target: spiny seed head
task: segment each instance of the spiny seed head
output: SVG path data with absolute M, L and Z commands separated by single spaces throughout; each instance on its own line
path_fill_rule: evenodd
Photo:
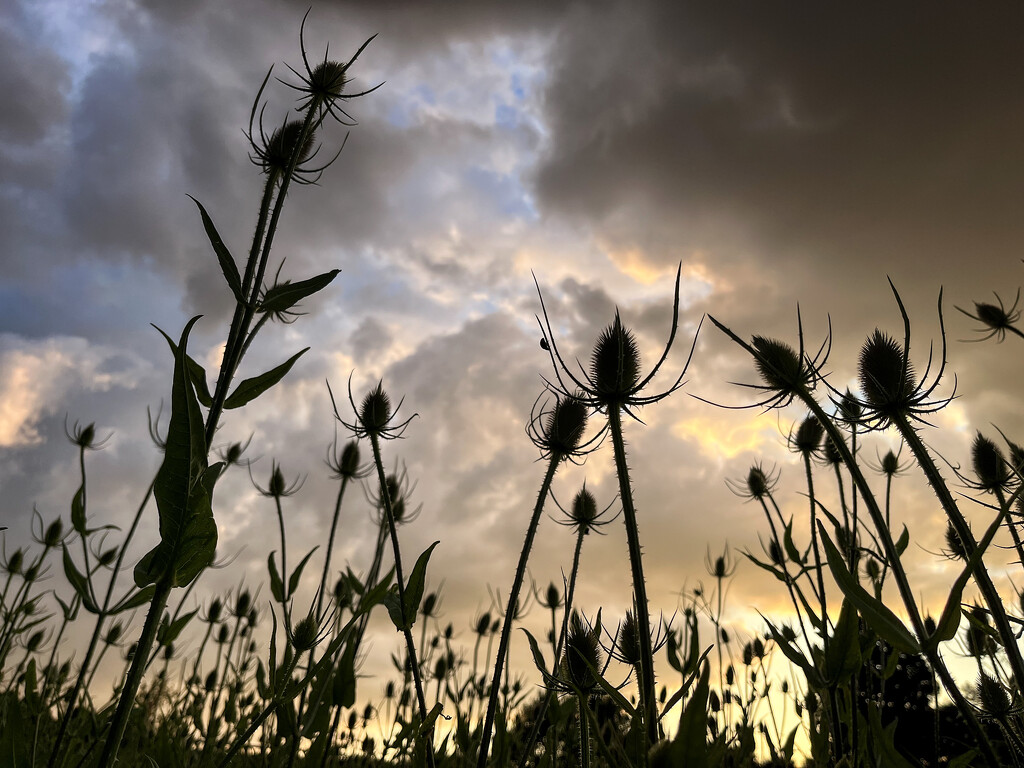
M 561 603 L 561 596 L 559 591 L 555 584 L 551 582 L 546 589 L 545 598 L 545 605 L 550 608 L 557 608 Z
M 554 407 L 548 414 L 543 428 L 543 442 L 545 449 L 553 455 L 567 457 L 572 455 L 579 446 L 587 424 L 588 416 L 586 406 L 576 398 L 559 398 Z
M 890 477 L 896 475 L 900 468 L 899 465 L 898 458 L 892 450 L 889 450 L 883 457 L 881 463 L 881 467 L 884 474 Z
M 642 656 L 638 624 L 632 611 L 627 611 L 618 637 L 617 648 L 618 654 L 624 662 L 634 667 L 640 663 Z
M 310 91 L 321 98 L 326 99 L 335 99 L 343 95 L 344 88 L 349 81 L 347 74 L 347 65 L 333 60 L 320 62 L 312 71 L 310 81 Z
M 878 411 L 880 415 L 890 417 L 905 411 L 910 404 L 916 388 L 914 370 L 906 356 L 906 352 L 895 339 L 876 329 L 862 347 L 858 367 L 859 382 L 866 402 Z
M 1004 307 L 995 305 L 990 303 L 984 303 L 974 302 L 976 318 L 984 325 L 992 330 L 1002 330 L 1004 331 L 1012 326 L 1014 321 L 1010 314 Z
M 877 581 L 880 575 L 880 567 L 875 559 L 868 559 L 865 565 L 865 572 L 869 579 L 874 582 Z
M 1011 476 L 1002 452 L 993 441 L 985 437 L 979 432 L 976 436 L 971 448 L 972 466 L 978 480 L 978 484 L 981 489 L 988 492 L 993 492 L 1006 489 L 1010 482 Z
M 726 578 L 728 574 L 728 569 L 726 559 L 724 556 L 717 556 L 714 561 L 711 574 L 713 578 L 720 579 Z
M 241 459 L 246 446 L 238 442 L 236 442 L 229 445 L 223 456 L 225 463 L 230 466 L 237 465 Z
M 211 624 L 219 622 L 223 609 L 223 601 L 219 598 L 215 598 L 211 603 L 208 614 L 208 620 Z
M 25 581 L 30 582 L 35 582 L 39 575 L 39 570 L 40 566 L 38 564 L 34 564 L 25 569 L 24 576 Z
M 583 692 L 589 692 L 598 685 L 596 674 L 590 669 L 598 670 L 601 665 L 601 655 L 597 635 L 583 620 L 578 613 L 573 613 L 566 641 L 566 648 L 562 662 L 562 672 L 570 682 Z
M 221 624 L 218 630 L 218 633 L 215 640 L 218 644 L 223 644 L 227 643 L 230 635 L 229 627 L 225 624 Z
M 113 623 L 105 636 L 104 640 L 106 644 L 111 645 L 116 644 L 123 634 L 124 627 L 120 621 Z
M 343 477 L 353 478 L 358 475 L 360 464 L 360 452 L 357 440 L 352 440 L 347 443 L 343 449 L 337 469 L 339 474 Z
M 761 499 L 770 492 L 770 482 L 768 476 L 760 466 L 754 465 L 749 470 L 746 482 L 748 492 L 752 498 Z
M 40 648 L 45 638 L 45 630 L 38 630 L 31 635 L 26 643 L 26 649 L 28 653 L 34 653 Z
M 433 616 L 438 604 L 438 595 L 436 592 L 432 592 L 425 595 L 420 611 L 425 616 Z
M 793 439 L 793 448 L 798 452 L 804 455 L 809 455 L 815 452 L 819 447 L 824 436 L 824 428 L 816 416 L 812 415 L 807 416 L 801 423 L 798 428 Z
M 285 495 L 287 484 L 282 471 L 279 465 L 275 465 L 272 472 L 268 486 L 268 494 L 275 498 L 279 498 Z
M 286 123 L 273 131 L 261 156 L 263 171 L 268 174 L 282 174 L 286 173 L 299 141 L 302 136 L 303 121 L 293 120 Z M 308 159 L 312 152 L 315 141 L 315 132 L 310 129 L 302 142 L 296 162 L 297 165 Z
M 392 407 L 390 398 L 382 387 L 382 383 L 381 382 L 365 396 L 360 407 L 358 416 L 360 425 L 366 432 L 368 436 L 379 435 L 385 430 L 392 415 Z
M 617 313 L 614 322 L 602 333 L 594 347 L 591 363 L 591 378 L 598 396 L 607 402 L 620 402 L 626 398 L 635 390 L 640 378 L 640 356 L 638 347 L 633 333 L 622 325 Z
M 1012 706 L 1009 695 L 1001 683 L 996 679 L 982 672 L 978 678 L 977 691 L 982 708 L 987 714 L 1000 721 L 1005 719 L 1010 713 Z
M 967 560 L 967 551 L 958 533 L 957 533 L 951 522 L 947 524 L 945 535 L 948 551 L 951 557 L 963 560 Z
M 721 701 L 716 691 L 712 689 L 709 694 L 708 703 L 710 711 L 716 713 L 720 711 L 721 707 Z
M 23 568 L 24 562 L 24 552 L 21 548 L 17 548 L 10 556 L 6 565 L 6 569 L 9 574 L 16 575 L 20 574 Z
M 823 445 L 824 449 L 823 454 L 824 459 L 828 465 L 833 466 L 840 465 L 843 461 L 841 452 L 834 441 L 831 436 L 827 436 L 824 441 Z
M 76 425 L 73 431 L 70 435 L 72 443 L 83 449 L 88 449 L 93 447 L 96 435 L 94 423 L 90 423 L 83 427 Z
M 778 340 L 755 335 L 752 339 L 752 345 L 757 354 L 755 363 L 759 373 L 767 386 L 782 393 L 793 392 L 805 384 L 806 371 L 799 354 L 790 345 Z
M 769 544 L 768 549 L 768 553 L 772 563 L 779 565 L 783 565 L 786 559 L 782 547 L 773 539 Z
M 43 545 L 47 548 L 54 548 L 62 541 L 64 529 L 62 520 L 58 517 L 45 529 L 43 537 Z
M 851 423 L 857 422 L 860 418 L 863 410 L 862 406 L 853 395 L 851 391 L 847 389 L 839 401 L 838 405 L 840 413 L 844 420 Z
M 252 605 L 252 598 L 250 592 L 247 590 L 243 590 L 239 595 L 236 601 L 235 611 L 235 615 L 240 618 L 247 615 Z
M 591 529 L 598 515 L 596 500 L 592 493 L 585 486 L 574 496 L 570 514 L 573 523 L 581 534 L 586 534 Z
M 107 567 L 112 565 L 116 558 L 118 553 L 118 548 L 115 546 L 103 551 L 98 558 L 100 566 Z
M 313 616 L 306 616 L 296 624 L 292 636 L 292 642 L 293 646 L 298 653 L 308 651 L 316 645 L 318 637 L 318 626 Z
M 205 691 L 208 693 L 212 693 L 215 689 L 217 685 L 217 671 L 215 670 L 209 673 L 206 678 L 204 685 Z
M 474 628 L 474 632 L 481 637 L 487 634 L 490 629 L 491 618 L 489 613 L 485 612 L 478 618 Z

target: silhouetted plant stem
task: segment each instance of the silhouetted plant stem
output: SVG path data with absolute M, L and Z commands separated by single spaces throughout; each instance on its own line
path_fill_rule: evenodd
M 977 544 L 968 524 L 959 509 L 921 437 L 904 415 L 900 414 L 892 420 L 924 472 L 933 491 L 939 499 L 964 548 L 967 559 L 974 554 Z M 1014 678 L 1016 690 L 1024 690 L 1024 659 L 1006 615 L 1005 608 L 983 561 L 979 561 L 973 572 L 974 579 L 984 597 L 1006 652 Z
M 128 723 L 128 719 L 149 658 L 150 652 L 172 587 L 173 571 L 158 581 L 146 620 L 133 657 L 132 662 L 113 717 L 110 722 L 106 741 L 98 763 L 98 768 L 109 768 L 114 762 Z
M 587 703 L 585 694 L 580 693 L 576 695 L 577 702 L 579 737 L 579 752 L 580 768 L 590 768 L 591 759 L 590 728 Z
M 393 512 L 392 503 L 381 456 L 379 434 L 370 431 L 369 435 L 380 485 L 380 493 L 386 517 L 395 559 L 395 571 L 399 601 L 402 609 L 404 627 L 402 631 L 406 644 L 408 658 L 412 673 L 417 700 L 420 712 L 421 723 L 425 725 L 428 713 L 414 641 L 410 628 L 414 617 L 405 617 L 405 584 L 396 523 Z M 427 733 L 421 735 L 428 765 L 433 768 L 434 764 L 433 743 L 433 727 Z
M 1024 566 L 1024 545 L 1021 540 L 1020 536 L 1012 520 L 1009 520 L 1008 527 L 1011 534 L 1018 557 L 1019 562 Z M 996 497 L 1000 508 L 1006 510 L 1008 515 L 1009 504 L 1001 488 L 997 487 L 995 490 Z
M 550 490 L 551 485 L 559 464 L 564 457 L 560 454 L 554 452 L 549 458 L 547 467 L 529 524 L 513 581 L 510 588 L 491 681 L 488 703 L 483 726 L 480 749 L 477 765 L 481 768 L 486 765 L 491 735 L 493 729 L 498 702 L 502 672 L 509 645 L 513 621 L 517 612 L 518 599 L 525 576 L 527 565 L 541 514 Z
M 842 434 L 807 388 L 800 388 L 795 394 L 819 420 L 834 443 L 860 492 L 865 505 L 875 527 L 915 634 L 921 643 L 923 652 L 978 743 L 986 763 L 992 768 L 998 768 L 1000 764 L 990 743 L 976 716 L 973 708 L 961 692 L 934 644 L 928 642 L 929 636 L 885 519 L 865 478 L 848 447 Z
M 657 716 L 653 654 L 648 604 L 642 564 L 642 551 L 639 538 L 638 527 L 622 432 L 620 407 L 612 405 L 606 409 L 612 443 L 626 532 L 632 578 L 641 657 L 640 662 L 641 679 L 638 683 L 640 708 L 644 715 L 647 737 L 651 745 L 658 740 L 658 720 Z

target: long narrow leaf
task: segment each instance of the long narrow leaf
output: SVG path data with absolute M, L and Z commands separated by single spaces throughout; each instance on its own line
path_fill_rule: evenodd
M 239 304 L 245 304 L 245 299 L 242 294 L 241 278 L 236 264 L 233 257 L 227 249 L 212 220 L 204 207 L 196 198 L 189 196 L 196 204 L 200 211 L 204 227 L 211 244 L 217 256 L 222 272 L 233 295 Z
M 294 283 L 289 282 L 274 286 L 267 291 L 259 308 L 261 312 L 270 313 L 283 312 L 290 309 L 301 300 L 325 288 L 341 272 L 337 268 L 312 278 Z
M 232 394 L 227 397 L 224 404 L 224 409 L 234 409 L 245 405 L 259 396 L 279 382 L 289 371 L 293 365 L 310 347 L 306 347 L 278 366 L 256 377 L 243 380 L 237 387 Z

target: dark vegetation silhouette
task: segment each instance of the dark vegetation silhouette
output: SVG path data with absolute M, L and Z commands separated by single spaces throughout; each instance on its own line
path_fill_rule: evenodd
M 196 201 L 199 218 L 235 305 L 220 369 L 212 378 L 188 351 L 194 317 L 180 333 L 164 334 L 172 367 L 169 419 L 150 416 L 150 435 L 163 458 L 126 533 L 92 519 L 87 467 L 109 437 L 78 421 L 67 426 L 79 480 L 67 517 L 28 520 L 35 547 L 4 547 L 0 570 L 0 766 L 491 766 L 852 766 L 1019 765 L 1024 759 L 1020 596 L 1000 589 L 987 568 L 998 537 L 1024 568 L 1022 480 L 1024 449 L 1003 433 L 977 436 L 955 493 L 929 446 L 936 414 L 952 401 L 941 293 L 938 304 L 941 339 L 922 361 L 911 347 L 911 322 L 896 286 L 890 286 L 903 324 L 897 336 L 875 329 L 859 352 L 858 391 L 839 391 L 828 382 L 831 330 L 808 348 L 799 312 L 795 343 L 754 335 L 747 340 L 715 317 L 710 322 L 753 359 L 752 398 L 731 407 L 802 407 L 806 414 L 784 435 L 801 475 L 791 505 L 782 496 L 782 471 L 756 463 L 729 486 L 767 521 L 762 552 L 707 554 L 708 581 L 686 592 L 681 610 L 669 620 L 651 618 L 634 490 L 645 478 L 643 466 L 629 467 L 624 431 L 643 427 L 638 410 L 677 395 L 690 359 L 672 371 L 668 387 L 654 388 L 654 378 L 667 364 L 680 324 L 678 271 L 668 336 L 658 361 L 646 368 L 633 333 L 617 314 L 593 346 L 588 369 L 558 344 L 539 283 L 541 344 L 551 362 L 526 429 L 545 466 L 515 574 L 467 629 L 442 621 L 443 592 L 425 587 L 435 543 L 414 558 L 402 557 L 400 532 L 417 518 L 412 483 L 402 470 L 387 472 L 391 440 L 416 427 L 415 415 L 379 383 L 363 396 L 331 397 L 341 435 L 327 451 L 327 465 L 338 486 L 327 546 L 289 558 L 286 510 L 303 477 L 273 461 L 269 479 L 253 482 L 276 516 L 281 545 L 267 560 L 267 581 L 198 603 L 192 592 L 218 551 L 215 490 L 222 475 L 248 468 L 247 443 L 213 449 L 219 423 L 282 381 L 305 348 L 270 370 L 239 379 L 249 347 L 266 327 L 298 320 L 301 304 L 331 284 L 339 270 L 297 280 L 283 278 L 273 247 L 291 185 L 322 181 L 345 143 L 333 134 L 354 124 L 348 103 L 375 90 L 353 88 L 353 69 L 372 37 L 344 61 L 311 57 L 300 31 L 302 65 L 276 81 L 297 93 L 296 108 L 268 130 L 263 96 L 272 79 L 269 71 L 254 99 L 247 137 L 263 182 L 253 237 L 241 268 L 204 205 Z M 901 559 L 911 540 L 899 517 L 899 479 L 914 472 L 926 479 L 948 526 L 946 555 L 955 565 L 946 603 L 936 616 L 927 615 Z M 621 518 L 632 579 L 633 608 L 621 617 L 585 613 L 574 602 L 587 535 L 608 533 Z M 766 615 L 761 636 L 739 637 L 725 621 L 727 591 L 739 562 L 771 575 L 793 610 L 786 622 Z M 544 512 L 556 505 L 576 538 L 566 581 L 543 590 L 526 583 L 530 554 Z M 606 439 L 611 442 L 619 493 L 602 505 L 584 485 L 564 509 L 551 497 L 553 479 L 565 462 L 583 463 Z M 379 533 L 359 563 L 341 565 L 332 559 L 340 514 L 349 507 L 352 483 L 362 483 Z M 382 698 L 374 701 L 360 675 L 369 617 L 385 613 L 402 636 Z M 976 341 L 1020 336 L 1019 290 L 1013 303 L 978 303 L 962 313 L 981 326 Z M 551 613 L 547 638 L 515 631 L 529 607 Z M 900 435 L 904 448 L 870 459 L 865 448 L 882 429 Z M 536 671 L 511 670 L 507 662 L 513 641 L 528 645 Z M 137 530 L 157 520 L 160 543 L 146 554 L 132 546 Z M 959 652 L 977 669 L 975 679 L 956 680 L 946 662 Z M 123 661 L 111 692 L 96 675 L 104 658 Z M 988 522 L 975 533 L 960 509 L 976 503 Z M 304 584 L 317 585 L 309 606 L 295 599 Z M 67 640 L 72 626 L 89 639 L 81 648 Z

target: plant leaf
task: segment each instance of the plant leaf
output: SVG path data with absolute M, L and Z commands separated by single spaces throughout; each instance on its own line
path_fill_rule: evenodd
M 130 591 L 126 596 L 109 611 L 110 615 L 115 615 L 141 606 L 150 602 L 155 592 L 155 585 L 150 585 L 142 589 Z
M 271 312 L 283 312 L 290 309 L 301 300 L 325 288 L 341 272 L 338 268 L 312 278 L 294 283 L 288 282 L 271 287 L 266 293 L 260 305 L 259 310 L 266 313 Z
M 293 571 L 289 579 L 288 586 L 288 594 L 292 596 L 297 589 L 302 572 L 305 566 L 318 547 L 314 547 L 303 559 Z
M 186 362 L 198 400 L 203 406 L 208 408 L 212 406 L 212 397 L 209 391 L 207 380 L 207 375 L 204 367 L 197 362 L 190 356 L 186 355 Z M 161 329 L 154 325 L 153 327 L 161 333 L 171 348 L 172 354 L 177 355 L 177 351 L 178 345 Z
M 218 232 L 211 218 L 204 207 L 196 198 L 189 196 L 196 204 L 200 211 L 204 227 L 211 244 L 217 256 L 223 274 L 229 287 L 237 302 L 244 305 L 246 301 L 242 294 L 241 278 L 234 259 L 228 250 Z
M 171 402 L 171 412 L 163 461 L 155 479 L 153 492 L 159 515 L 160 543 L 142 558 L 135 569 L 135 583 L 141 588 L 168 577 L 172 586 L 186 586 L 212 561 L 215 554 L 218 533 L 211 506 L 211 493 L 220 472 L 220 466 L 208 467 L 204 424 L 186 361 L 188 336 L 199 317 L 193 317 L 186 326 L 176 350 Z
M 270 578 L 272 597 L 279 603 L 284 603 L 286 598 L 283 589 L 283 583 L 274 558 L 275 553 L 273 550 L 268 556 L 268 570 Z
M 425 578 L 427 565 L 433 550 L 441 542 L 435 541 L 418 558 L 405 588 L 405 602 L 404 609 L 406 618 L 410 627 L 415 623 L 416 618 L 425 587 Z
M 73 528 L 79 535 L 83 537 L 88 535 L 85 513 L 84 498 L 84 485 L 78 488 L 73 498 L 71 508 L 71 520 Z
M 819 520 L 818 525 L 819 533 L 826 551 L 828 563 L 837 584 L 845 596 L 851 600 L 870 627 L 893 646 L 907 653 L 920 653 L 922 647 L 894 612 L 860 585 L 849 571 L 843 558 Z
M 243 380 L 226 399 L 224 405 L 224 409 L 233 409 L 243 406 L 259 396 L 279 382 L 289 371 L 293 365 L 310 347 L 306 347 L 280 365 L 256 377 Z
M 63 566 L 66 577 L 81 599 L 83 605 L 90 613 L 99 614 L 99 608 L 91 593 L 91 588 L 88 580 L 76 567 L 71 557 L 66 545 L 63 545 Z
M 938 622 L 934 633 L 928 639 L 925 648 L 934 648 L 941 642 L 951 640 L 956 634 L 960 624 L 962 596 L 967 582 L 982 559 L 983 554 L 1002 525 L 1008 507 L 999 513 L 989 527 L 962 571 L 952 586 L 949 597 Z

